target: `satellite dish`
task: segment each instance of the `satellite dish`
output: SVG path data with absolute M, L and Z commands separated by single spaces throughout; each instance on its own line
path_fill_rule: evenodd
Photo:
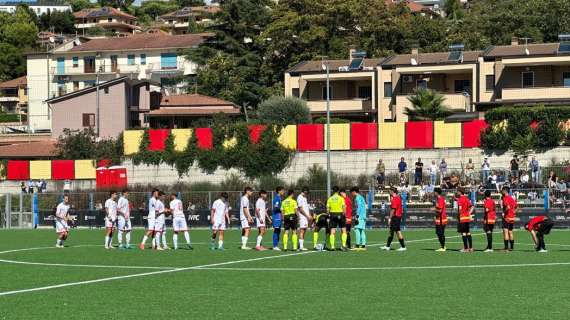
M 55 38 L 52 36 L 49 37 L 49 42 L 51 43 L 55 43 Z
M 530 55 L 530 52 L 528 48 L 525 48 L 525 53 L 527 56 Z
M 80 40 L 79 39 L 75 39 L 74 42 L 75 45 L 78 46 L 81 44 Z
M 411 58 L 410 63 L 412 63 L 410 64 L 414 66 L 418 65 L 418 63 L 416 59 L 415 58 Z

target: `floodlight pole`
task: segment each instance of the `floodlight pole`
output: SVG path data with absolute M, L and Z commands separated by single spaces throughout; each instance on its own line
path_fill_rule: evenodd
M 326 70 L 326 86 L 327 90 L 326 95 L 326 138 L 327 141 L 326 146 L 327 173 L 327 197 L 331 197 L 331 162 L 330 143 L 331 139 L 330 130 L 330 71 L 329 64 L 328 60 L 325 60 L 323 65 L 325 66 Z

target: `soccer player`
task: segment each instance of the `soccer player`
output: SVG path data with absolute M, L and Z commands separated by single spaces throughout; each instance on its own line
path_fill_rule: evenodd
M 297 198 L 298 213 L 299 223 L 299 251 L 308 251 L 304 246 L 304 242 L 306 231 L 309 225 L 311 219 L 309 203 L 308 204 L 307 196 L 309 193 L 309 187 L 303 187 L 301 193 Z
M 346 209 L 343 222 L 344 223 L 347 236 L 346 245 L 347 249 L 351 249 L 351 236 L 352 218 L 352 214 L 353 210 L 352 206 L 352 202 L 345 189 L 340 190 L 340 195 L 344 198 Z
M 117 206 L 118 217 L 117 218 L 118 232 L 118 236 L 119 248 L 131 249 L 130 245 L 131 235 L 131 230 L 132 230 L 130 218 L 130 204 L 128 198 L 129 193 L 127 189 L 124 189 L 118 201 Z M 126 241 L 126 245 L 123 244 L 123 235 Z
M 366 235 L 365 231 L 366 225 L 366 202 L 363 196 L 361 195 L 358 187 L 354 187 L 350 190 L 354 201 L 356 212 L 355 218 L 356 220 L 355 225 L 356 245 L 355 250 L 366 250 Z
M 462 236 L 464 247 L 460 252 L 473 252 L 472 240 L 472 236 L 470 232 L 470 223 L 472 220 L 472 214 L 474 210 L 474 207 L 469 199 L 465 194 L 464 189 L 457 189 L 456 193 L 456 197 L 458 205 L 459 215 L 458 231 Z
M 178 199 L 176 193 L 171 193 L 169 207 L 172 213 L 173 229 L 173 247 L 176 251 L 178 248 L 178 236 L 179 232 L 183 232 L 186 243 L 189 250 L 193 250 L 191 243 L 190 236 L 188 230 L 187 224 L 183 210 L 183 206 L 182 201 Z
M 504 247 L 504 251 L 510 251 L 514 250 L 514 236 L 513 232 L 517 208 L 517 204 L 513 197 L 509 195 L 510 189 L 509 187 L 503 187 L 501 193 L 502 191 L 503 211 L 503 225 Z
M 240 201 L 240 218 L 242 230 L 242 234 L 241 241 L 242 244 L 241 249 L 244 250 L 249 250 L 252 248 L 247 247 L 247 243 L 250 230 L 250 226 L 253 222 L 252 216 L 251 216 L 249 208 L 249 198 L 252 194 L 252 187 L 246 187 Z
M 319 238 L 319 233 L 321 229 L 325 229 L 325 235 L 326 233 L 325 242 L 325 248 L 327 240 L 330 235 L 330 230 L 329 226 L 330 224 L 330 217 L 328 212 L 322 213 L 317 215 L 314 211 L 312 216 L 313 226 L 313 250 L 319 250 L 317 246 Z
M 147 219 L 147 230 L 139 246 L 140 249 L 144 251 L 146 242 L 150 236 L 151 239 L 153 249 L 154 247 L 155 241 L 154 239 L 156 234 L 155 232 L 156 210 L 156 202 L 159 196 L 159 189 L 153 189 L 151 198 L 149 200 Z
M 401 231 L 401 221 L 403 213 L 403 206 L 401 197 L 399 196 L 396 188 L 392 187 L 390 190 L 391 197 L 390 212 L 389 221 L 388 219 L 389 231 L 390 233 L 387 239 L 387 242 L 385 246 L 380 249 L 390 251 L 392 242 L 394 237 L 394 233 L 396 233 L 400 244 L 400 248 L 396 251 L 406 251 L 405 241 L 403 235 Z
M 483 229 L 486 234 L 487 240 L 487 247 L 484 252 L 493 252 L 493 235 L 494 227 L 496 219 L 496 206 L 495 201 L 491 198 L 491 194 L 490 190 L 486 190 L 484 194 L 485 198 L 483 203 L 484 211 L 484 222 Z
M 336 234 L 336 228 L 341 228 L 341 250 L 347 250 L 346 245 L 347 237 L 344 222 L 346 211 L 346 204 L 344 199 L 339 193 L 340 190 L 338 186 L 334 186 L 332 190 L 333 191 L 333 195 L 327 199 L 327 211 L 330 217 L 329 220 L 330 235 L 329 238 L 329 250 L 335 250 Z
M 537 252 L 544 253 L 548 252 L 547 251 L 545 246 L 544 235 L 549 234 L 554 224 L 548 217 L 544 216 L 538 216 L 533 218 L 525 225 L 525 229 L 531 233 L 534 242 L 536 246 L 535 248 Z
M 230 220 L 229 215 L 229 208 L 227 203 L 228 195 L 226 192 L 222 192 L 217 200 L 212 204 L 211 213 L 210 220 L 211 218 L 212 229 L 211 250 L 216 250 L 215 241 L 218 234 L 219 234 L 218 246 L 217 249 L 223 251 L 224 249 L 223 245 L 224 235 L 224 231 L 226 230 L 226 226 L 229 225 Z
M 284 234 L 283 235 L 283 250 L 287 251 L 289 236 L 289 231 L 291 231 L 292 245 L 294 252 L 298 249 L 297 222 L 297 214 L 298 206 L 297 202 L 294 198 L 294 190 L 289 190 L 287 193 L 287 198 L 282 201 L 281 207 L 281 211 L 283 215 Z
M 280 251 L 278 245 L 282 226 L 283 216 L 281 210 L 281 203 L 284 196 L 284 188 L 279 185 L 276 189 L 276 194 L 273 199 L 272 206 L 272 211 L 273 229 L 274 227 L 273 234 L 273 250 Z
M 106 200 L 105 205 L 105 213 L 106 211 L 105 222 L 106 231 L 105 240 L 105 249 L 115 249 L 112 245 L 112 241 L 114 228 L 117 218 L 117 192 L 111 190 L 110 194 L 110 198 Z
M 164 198 L 164 193 L 161 191 L 158 198 L 155 203 L 156 216 L 154 229 L 155 231 L 154 243 L 155 241 L 154 248 L 157 250 L 164 250 L 169 248 L 167 246 L 161 247 L 162 234 L 164 233 L 165 225 L 165 221 L 166 215 L 169 211 L 164 204 L 165 199 Z
M 256 245 L 255 249 L 258 251 L 263 251 L 267 249 L 262 246 L 262 241 L 266 231 L 266 220 L 270 223 L 272 222 L 270 218 L 267 213 L 267 207 L 266 203 L 267 199 L 267 192 L 264 190 L 260 190 L 260 197 L 257 199 L 255 207 L 256 221 L 257 228 L 259 233 L 256 240 Z
M 70 205 L 69 195 L 64 195 L 63 200 L 56 208 L 55 216 L 56 228 L 56 232 L 58 236 L 56 243 L 56 248 L 64 248 L 64 241 L 68 238 L 69 228 L 67 221 L 68 221 L 68 216 Z
M 447 224 L 446 203 L 445 196 L 444 198 L 442 189 L 438 187 L 434 189 L 435 198 L 435 205 L 434 209 L 435 213 L 435 220 L 436 234 L 438 238 L 440 244 L 440 248 L 435 251 L 439 252 L 446 252 L 446 246 L 445 229 Z

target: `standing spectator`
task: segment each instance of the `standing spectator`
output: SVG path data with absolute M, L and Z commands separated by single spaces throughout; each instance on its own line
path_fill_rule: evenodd
M 442 159 L 439 166 L 440 176 L 440 184 L 443 184 L 443 180 L 444 178 L 447 174 L 447 167 L 448 167 L 446 162 L 444 158 L 442 158 Z
M 415 185 L 419 185 L 422 183 L 423 171 L 423 163 L 421 160 L 421 158 L 418 158 L 417 162 L 415 164 Z
M 430 181 L 431 185 L 435 185 L 436 183 L 437 170 L 437 166 L 435 160 L 432 160 L 429 170 L 430 176 Z
M 42 193 L 46 193 L 47 191 L 47 183 L 43 178 L 40 182 L 40 186 L 41 190 Z
M 71 181 L 68 179 L 67 178 L 64 182 L 63 189 L 64 193 L 70 193 L 71 191 Z
M 36 181 L 35 184 L 36 190 L 39 194 L 40 193 L 42 192 L 42 188 L 41 181 Z
M 398 165 L 398 169 L 400 174 L 405 173 L 407 170 L 407 164 L 404 159 L 404 157 L 401 157 L 401 160 Z
M 518 178 L 519 174 L 519 162 L 518 157 L 519 156 L 515 155 L 514 156 L 510 162 L 511 178 Z
M 559 192 L 558 198 L 564 202 L 566 201 L 568 193 L 568 189 L 566 184 L 564 180 L 560 179 L 558 183 L 557 184 L 557 188 L 558 194 Z
M 539 184 L 540 183 L 539 164 L 538 160 L 535 159 L 537 158 L 533 156 L 531 161 L 530 164 L 530 168 L 531 172 L 532 180 L 534 183 Z
M 555 171 L 550 171 L 548 182 L 548 186 L 549 188 L 554 189 L 557 187 L 558 179 L 557 175 L 553 172 Z
M 383 186 L 385 182 L 385 165 L 382 160 L 383 159 L 380 159 L 377 165 L 376 170 L 376 177 L 377 183 L 379 186 Z
M 20 188 L 21 186 L 21 193 L 27 193 L 26 184 L 24 181 L 21 181 Z
M 490 172 L 490 164 L 487 157 L 485 157 L 481 167 L 482 169 L 482 178 L 485 184 L 486 183 L 487 183 L 489 178 Z
M 30 179 L 28 182 L 28 193 L 32 193 L 33 195 L 34 191 L 34 185 L 35 185 L 33 180 Z
M 519 163 L 519 174 L 521 174 L 521 171 L 528 171 L 529 167 L 528 169 L 529 165 L 528 156 L 524 155 L 526 156 L 523 156 Z
M 468 183 L 474 184 L 475 180 L 474 175 L 474 164 L 471 158 L 469 158 L 468 162 L 465 167 Z

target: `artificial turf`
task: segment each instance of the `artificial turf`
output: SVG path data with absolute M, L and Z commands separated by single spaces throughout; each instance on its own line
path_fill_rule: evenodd
M 195 230 L 191 232 L 195 250 L 162 251 L 118 250 L 103 250 L 103 230 L 72 230 L 65 249 L 54 249 L 55 235 L 52 230 L 0 231 L 0 232 L 0 287 L 0 319 L 298 319 L 569 319 L 568 308 L 570 297 L 570 232 L 555 230 L 546 238 L 549 253 L 541 254 L 534 252 L 529 233 L 517 231 L 515 252 L 473 253 L 464 254 L 457 251 L 462 245 L 453 230 L 448 230 L 448 252 L 438 253 L 432 251 L 438 247 L 433 230 L 412 230 L 405 232 L 409 250 L 405 252 L 383 252 L 378 249 L 388 233 L 384 230 L 368 231 L 370 246 L 366 252 L 263 252 L 238 250 L 239 230 L 228 231 L 225 252 L 209 251 L 209 230 Z M 107 278 L 112 280 L 6 295 L 1 293 Z M 476 235 L 473 242 L 476 249 L 484 249 L 484 236 Z M 495 234 L 495 248 L 502 248 L 501 234 Z M 136 230 L 132 241 L 138 243 L 142 236 L 142 230 Z M 41 264 L 15 264 L 6 261 L 32 262 Z M 271 240 L 270 233 L 264 238 L 267 245 Z M 41 249 L 7 252 L 27 248 Z M 309 231 L 309 248 L 312 237 Z

